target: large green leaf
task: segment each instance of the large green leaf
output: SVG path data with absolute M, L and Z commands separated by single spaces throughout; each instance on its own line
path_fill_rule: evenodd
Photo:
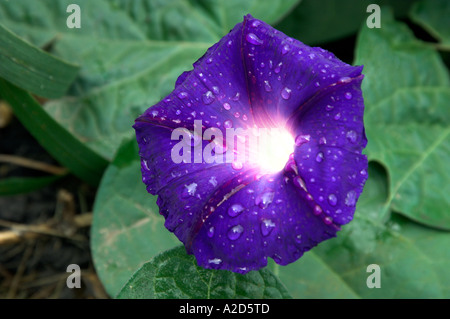
M 284 19 L 279 23 L 275 27 L 305 43 L 311 45 L 321 44 L 328 41 L 333 41 L 357 33 L 360 27 L 365 23 L 371 12 L 367 13 L 367 8 L 370 4 L 389 5 L 394 9 L 396 16 L 401 17 L 405 16 L 414 1 L 410 0 L 340 0 L 304 0 Z
M 389 178 L 389 195 L 380 218 L 385 218 L 392 209 L 424 224 L 440 228 L 450 229 L 450 199 L 446 194 L 450 193 L 448 164 L 450 160 L 450 111 L 448 104 L 450 93 L 448 73 L 438 54 L 429 46 L 415 39 L 411 31 L 404 25 L 393 21 L 389 12 L 383 11 L 383 27 L 379 29 L 362 28 L 357 44 L 355 64 L 363 64 L 365 77 L 362 85 L 366 105 L 365 120 L 368 142 L 367 153 L 370 159 L 378 161 L 387 167 Z
M 0 78 L 0 94 L 11 106 L 15 114 L 21 122 L 36 139 L 56 160 L 67 168 L 73 173 L 82 179 L 93 185 L 97 185 L 100 180 L 103 171 L 107 164 L 105 160 L 92 151 L 77 139 L 72 136 L 68 131 L 47 114 L 47 113 L 28 93 L 4 80 Z
M 253 271 L 243 275 L 221 270 L 207 270 L 196 265 L 195 258 L 191 255 L 187 255 L 184 247 L 178 247 L 158 255 L 149 262 L 143 265 L 131 278 L 119 293 L 118 298 L 135 298 L 170 299 L 178 298 L 207 299 L 218 299 L 245 298 L 260 299 L 291 298 L 281 282 L 267 269 Z
M 11 29 L 39 46 L 51 42 L 53 53 L 82 66 L 80 74 L 69 97 L 48 103 L 45 108 L 55 119 L 68 128 L 73 135 L 107 159 L 111 160 L 122 138 L 134 135 L 131 126 L 135 118 L 147 108 L 161 99 L 172 90 L 176 79 L 182 72 L 192 68 L 192 63 L 202 56 L 208 47 L 225 35 L 236 23 L 242 21 L 244 15 L 249 13 L 270 23 L 277 21 L 296 4 L 298 0 L 275 2 L 268 0 L 242 2 L 238 0 L 220 1 L 192 1 L 186 0 L 156 1 L 152 0 L 130 1 L 83 0 L 77 1 L 82 13 L 80 30 L 66 28 L 67 5 L 73 2 L 69 0 L 51 1 L 47 0 L 31 2 L 24 0 L 17 0 L 13 2 L 0 2 L 0 20 Z
M 449 20 L 450 12 L 450 2 L 446 0 L 440 0 L 426 1 L 422 0 L 414 5 L 411 11 L 411 17 L 415 22 L 419 24 L 424 28 L 438 40 L 443 48 L 450 50 L 450 24 Z
M 78 67 L 54 57 L 19 38 L 1 25 L 0 26 L 0 77 L 1 77 L 22 88 L 35 94 L 43 97 L 52 98 L 60 97 L 65 94 L 69 86 L 73 81 L 78 71 Z
M 101 182 L 95 201 L 93 223 L 91 230 L 91 243 L 94 262 L 98 274 L 107 291 L 111 296 L 115 296 L 130 277 L 142 264 L 160 252 L 175 246 L 179 242 L 173 234 L 166 230 L 163 217 L 159 215 L 159 211 L 155 197 L 148 194 L 141 180 L 140 163 L 138 156 L 137 143 L 133 140 L 121 146 L 116 157 L 107 169 Z

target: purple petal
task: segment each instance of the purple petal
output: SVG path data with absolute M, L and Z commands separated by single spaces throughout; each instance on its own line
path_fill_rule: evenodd
M 367 158 L 360 153 L 367 143 L 363 123 L 364 104 L 361 92 L 362 68 L 347 65 L 325 50 L 309 47 L 298 41 L 290 38 L 261 21 L 248 16 L 193 64 L 194 69 L 183 73 L 178 78 L 173 92 L 138 118 L 134 126 L 140 151 L 143 180 L 151 194 L 157 195 L 160 212 L 166 219 L 165 226 L 185 244 L 187 252 L 195 254 L 198 264 L 206 268 L 225 269 L 242 273 L 265 267 L 268 256 L 283 265 L 293 262 L 305 252 L 324 240 L 335 236 L 341 225 L 348 223 L 353 217 L 356 203 L 367 178 Z M 186 128 L 193 137 L 199 128 L 194 125 L 195 120 L 202 120 L 201 134 L 208 128 L 218 128 L 225 138 L 226 128 L 283 127 L 292 134 L 294 154 L 285 158 L 285 168 L 269 175 L 253 163 L 244 163 L 242 167 L 227 163 L 209 163 L 202 158 L 195 163 L 195 147 L 188 161 L 174 162 L 171 157 L 172 151 L 179 141 L 171 139 L 171 134 L 181 127 Z M 197 137 L 191 142 L 203 149 L 210 142 Z

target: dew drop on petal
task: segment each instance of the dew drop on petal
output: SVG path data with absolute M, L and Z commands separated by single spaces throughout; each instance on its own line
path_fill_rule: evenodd
M 323 219 L 323 220 L 326 225 L 330 225 L 333 221 L 333 219 L 331 217 L 327 216 Z
M 264 87 L 266 92 L 271 92 L 272 90 L 272 88 L 269 82 L 270 81 L 265 80 L 264 83 Z
M 347 140 L 351 142 L 351 143 L 355 143 L 357 139 L 357 133 L 355 131 L 351 130 L 347 132 L 346 136 Z
M 220 92 L 220 90 L 218 86 L 214 86 L 213 85 L 212 90 L 215 95 L 218 95 Z
M 229 216 L 231 217 L 235 217 L 237 216 L 244 211 L 244 207 L 242 205 L 238 204 L 233 204 L 233 205 L 229 207 L 228 211 L 227 211 Z
M 342 77 L 337 81 L 340 83 L 349 83 L 351 80 L 351 78 L 349 77 Z
M 327 111 L 329 111 L 333 109 L 335 107 L 332 105 L 327 105 L 326 108 Z
M 337 113 L 334 117 L 335 120 L 339 120 L 341 117 L 341 113 Z
M 295 142 L 296 146 L 300 146 L 310 141 L 311 140 L 311 136 L 309 135 L 298 135 L 295 140 Z
M 322 209 L 319 205 L 315 205 L 313 213 L 316 215 L 320 215 L 323 211 Z
M 281 51 L 282 55 L 284 55 L 290 51 L 291 50 L 291 46 L 287 44 L 285 44 L 284 46 L 283 44 Z
M 348 100 L 352 99 L 352 94 L 350 92 L 346 92 L 344 95 L 344 97 Z
M 281 92 L 281 95 L 283 99 L 288 100 L 291 96 L 291 89 L 290 89 L 286 87 L 285 86 Z
M 276 226 L 274 222 L 272 220 L 268 219 L 263 219 L 261 223 L 261 234 L 264 236 L 268 236 L 272 231 L 275 227 Z
M 301 244 L 302 243 L 301 238 L 302 237 L 301 234 L 297 234 L 299 235 L 296 235 L 295 239 L 296 243 Z
M 306 191 L 307 191 L 305 182 L 304 181 L 300 176 L 296 176 L 293 180 L 293 182 L 296 187 L 301 188 Z
M 330 194 L 328 197 L 328 203 L 332 206 L 336 206 L 337 202 L 337 198 L 335 194 Z
M 233 169 L 237 170 L 241 170 L 243 167 L 243 166 L 242 162 L 237 161 L 233 161 L 231 165 Z
M 260 24 L 261 26 L 261 21 L 257 20 L 253 20 L 253 22 L 251 24 L 252 27 L 257 28 Z
M 188 93 L 186 92 L 180 92 L 176 95 L 181 99 L 186 99 L 188 97 Z
M 210 239 L 211 238 L 214 236 L 214 232 L 215 230 L 214 226 L 211 226 L 208 230 L 207 235 Z
M 246 36 L 246 41 L 254 45 L 259 45 L 263 44 L 263 41 L 257 36 L 253 33 L 248 33 Z
M 324 154 L 321 152 L 319 152 L 316 156 L 315 160 L 317 161 L 315 162 L 321 163 L 324 159 Z
M 261 209 L 265 209 L 266 208 L 272 203 L 274 196 L 274 192 L 272 191 L 267 191 L 262 194 L 258 195 L 255 200 L 255 204 L 259 206 Z
M 226 120 L 224 123 L 224 127 L 227 128 L 232 128 L 233 124 L 231 120 Z
M 209 258 L 208 263 L 218 265 L 223 262 L 222 261 L 220 258 L 213 258 L 215 259 L 210 259 Z
M 244 230 L 242 226 L 241 225 L 237 225 L 232 227 L 228 230 L 227 237 L 231 240 L 237 240 L 242 234 Z
M 352 190 L 348 192 L 345 199 L 345 205 L 352 207 L 355 206 L 356 202 L 356 192 L 353 190 Z
M 274 69 L 274 73 L 278 74 L 281 70 L 281 67 L 283 63 L 281 61 Z
M 202 95 L 202 99 L 204 104 L 210 104 L 214 101 L 215 97 L 213 93 L 211 91 L 207 91 L 206 93 Z
M 190 196 L 194 196 L 196 192 L 197 186 L 197 184 L 196 183 L 192 183 L 188 185 L 185 185 L 184 189 L 183 189 L 181 197 L 186 198 Z
M 231 109 L 231 105 L 230 104 L 225 102 L 223 105 L 224 109 L 226 110 L 230 110 Z

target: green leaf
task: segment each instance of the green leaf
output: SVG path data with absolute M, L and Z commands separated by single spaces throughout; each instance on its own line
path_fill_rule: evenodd
M 17 194 L 29 192 L 42 188 L 52 183 L 63 176 L 46 176 L 44 177 L 26 177 L 28 178 L 13 177 L 0 180 L 0 196 Z
M 330 41 L 334 41 L 344 37 L 356 34 L 360 27 L 365 23 L 371 12 L 367 13 L 367 8 L 370 4 L 387 5 L 391 6 L 395 12 L 396 16 L 401 17 L 405 16 L 414 1 L 408 0 L 360 0 L 356 1 L 352 0 L 319 0 L 304 0 L 284 19 L 274 27 L 309 45 L 316 45 Z
M 0 2 L 0 21 L 20 35 L 39 45 L 51 43 L 52 53 L 81 66 L 79 75 L 68 97 L 47 103 L 46 110 L 76 137 L 104 158 L 112 159 L 122 139 L 131 137 L 134 133 L 131 127 L 135 118 L 151 105 L 156 103 L 173 90 L 176 79 L 182 72 L 191 69 L 194 62 L 203 55 L 209 47 L 223 36 L 248 13 L 269 22 L 275 22 L 287 13 L 299 0 L 292 0 L 276 2 L 269 0 L 254 0 L 242 2 L 238 0 L 220 1 L 194 1 L 186 0 L 156 1 L 152 0 L 132 1 L 81 0 L 77 2 L 81 9 L 81 29 L 70 29 L 66 27 L 66 6 L 74 1 L 66 0 L 46 0 L 38 1 L 16 0 L 13 2 Z
M 130 277 L 142 264 L 160 252 L 173 247 L 179 243 L 176 237 L 164 227 L 164 219 L 159 213 L 159 209 L 156 203 L 156 197 L 147 193 L 141 177 L 137 144 L 134 139 L 127 143 L 123 144 L 114 160 L 107 169 L 101 182 L 95 201 L 93 223 L 91 230 L 91 243 L 94 262 L 98 274 L 107 291 L 111 296 L 115 296 Z
M 357 206 L 354 220 L 347 225 L 338 233 L 336 238 L 325 241 L 307 253 L 296 262 L 285 267 L 275 266 L 274 272 L 286 286 L 293 298 L 442 298 L 448 299 L 450 295 L 450 274 L 447 270 L 450 265 L 450 233 L 437 230 L 419 225 L 396 214 L 392 214 L 387 222 L 383 223 L 379 218 L 388 194 L 388 187 L 386 177 L 382 167 L 371 162 L 369 166 L 369 178 Z M 366 268 L 373 263 L 380 266 L 380 278 L 381 288 L 368 288 L 366 281 L 370 274 Z
M 420 25 L 439 41 L 442 49 L 450 50 L 450 26 L 449 22 L 450 10 L 450 2 L 446 0 L 423 1 L 423 0 L 416 3 L 413 7 L 410 15 L 412 20 L 416 23 Z
M 9 103 L 18 119 L 36 139 L 57 161 L 68 169 L 77 176 L 93 185 L 97 184 L 106 165 L 106 161 L 93 152 L 82 143 L 76 139 L 63 127 L 47 114 L 37 102 L 26 92 L 2 79 L 0 79 L 0 95 Z
M 220 299 L 243 298 L 261 299 L 290 298 L 290 297 L 282 283 L 267 269 L 252 271 L 244 275 L 222 270 L 209 270 L 197 266 L 195 259 L 192 255 L 187 255 L 184 247 L 178 247 L 158 255 L 139 269 L 126 284 L 119 293 L 118 298 L 131 298 L 136 299 L 141 298 L 164 299 Z
M 448 163 L 450 159 L 450 111 L 448 104 L 450 93 L 448 73 L 437 52 L 427 45 L 415 39 L 412 33 L 405 25 L 395 22 L 387 11 L 383 11 L 382 29 L 361 29 L 356 50 L 356 64 L 363 64 L 365 77 L 362 87 L 366 105 L 365 120 L 368 145 L 366 151 L 370 160 L 376 160 L 387 167 L 389 178 L 389 195 L 384 206 L 384 213 L 379 216 L 385 220 L 391 209 L 424 224 L 450 230 L 450 199 L 446 194 L 450 193 Z
M 52 98 L 60 97 L 65 94 L 69 86 L 74 80 L 78 70 L 78 67 L 54 57 L 22 40 L 1 25 L 0 26 L 0 77 L 1 77 L 22 88 L 35 94 L 43 97 Z

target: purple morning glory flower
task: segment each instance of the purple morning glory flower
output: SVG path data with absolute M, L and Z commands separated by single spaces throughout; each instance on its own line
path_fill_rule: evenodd
M 179 75 L 174 91 L 139 117 L 134 125 L 140 150 L 143 180 L 151 194 L 158 195 L 157 203 L 165 220 L 165 226 L 183 242 L 188 253 L 194 254 L 200 266 L 243 273 L 265 267 L 269 256 L 282 266 L 291 263 L 320 242 L 335 236 L 340 227 L 352 220 L 356 204 L 367 178 L 367 157 L 361 153 L 367 142 L 363 122 L 364 105 L 361 89 L 362 67 L 348 65 L 323 49 L 310 47 L 281 33 L 262 21 L 248 15 L 233 30 L 212 47 L 193 65 L 194 69 Z M 227 134 L 239 129 L 255 133 L 260 139 L 264 131 L 271 138 L 258 140 L 258 147 L 251 148 L 249 137 L 238 135 L 229 140 Z M 248 148 L 238 149 L 238 144 Z

